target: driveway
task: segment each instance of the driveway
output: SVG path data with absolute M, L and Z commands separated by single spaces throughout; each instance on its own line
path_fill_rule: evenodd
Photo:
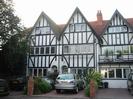
M 84 95 L 84 90 L 79 91 L 79 92 L 78 94 L 74 94 L 71 92 L 67 92 L 59 94 L 57 94 L 55 90 L 52 91 L 46 94 L 37 95 L 29 96 L 22 95 L 22 92 L 10 92 L 12 93 L 8 96 L 2 97 L 0 97 L 0 99 L 90 99 Z M 97 91 L 95 99 L 133 99 L 133 95 L 132 97 L 128 92 L 127 89 L 112 89 L 108 88 L 110 89 L 100 89 Z
M 59 98 L 63 97 L 61 98 L 65 97 L 69 97 L 69 99 L 88 99 L 88 97 L 86 97 L 84 93 L 85 93 L 84 90 L 79 91 L 78 94 L 75 94 L 71 91 L 64 92 L 59 94 L 58 95 L 54 89 L 53 91 L 52 91 L 49 93 L 43 94 L 43 96 L 48 97 L 55 97 Z
M 98 90 L 97 94 L 96 95 L 96 99 L 133 99 L 133 96 L 129 94 L 128 90 L 123 88 L 118 89 L 116 88 L 111 88 L 113 89 L 109 88 L 107 89 L 102 89 Z

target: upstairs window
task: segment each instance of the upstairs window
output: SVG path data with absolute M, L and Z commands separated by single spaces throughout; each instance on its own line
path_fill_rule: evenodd
M 55 54 L 55 47 L 51 47 L 51 54 Z
M 46 54 L 49 54 L 49 47 L 46 47 Z
M 85 31 L 86 27 L 85 24 L 75 24 L 75 30 L 78 31 Z
M 63 49 L 64 53 L 68 53 L 69 52 L 69 48 L 66 44 L 64 47 L 63 45 Z
M 43 47 L 31 48 L 30 51 L 31 54 L 38 54 L 36 55 L 41 54 L 55 54 L 56 52 L 56 47 L 54 46 L 50 47 L 52 46 L 46 46 L 48 47 Z M 35 51 L 34 52 L 34 50 L 35 50 Z
M 46 34 L 49 34 L 50 32 L 50 27 L 45 27 L 45 29 L 44 29 Z
M 36 27 L 35 32 L 35 34 L 40 34 L 41 32 L 40 28 L 38 27 Z
M 118 26 L 116 27 L 109 27 L 108 30 L 109 33 L 118 33 L 123 32 L 127 32 L 127 27 L 125 26 Z
M 70 24 L 69 27 L 70 28 L 70 32 L 74 32 L 74 24 Z
M 35 54 L 39 54 L 39 48 L 36 48 L 35 53 Z
M 44 47 L 40 48 L 40 54 L 44 54 L 44 48 L 42 48 Z
M 30 54 L 34 54 L 34 48 L 31 48 L 30 50 Z
M 56 49 L 55 46 L 51 46 L 53 47 L 46 47 L 46 54 L 55 54 L 56 53 Z

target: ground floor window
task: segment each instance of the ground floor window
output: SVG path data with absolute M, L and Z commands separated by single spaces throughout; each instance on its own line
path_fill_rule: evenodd
M 64 65 L 63 67 L 62 65 L 62 73 L 68 73 L 68 67 Z
M 122 69 L 116 69 L 116 78 L 122 78 Z
M 109 79 L 113 78 L 111 79 L 116 79 L 123 78 L 121 79 L 127 78 L 130 71 L 130 69 L 128 68 L 103 68 L 101 69 L 101 73 L 104 79 L 105 78 L 111 78 Z
M 28 71 L 28 75 L 34 76 L 38 76 L 36 77 L 41 76 L 46 76 L 47 74 L 47 69 L 43 68 L 29 68 Z
M 85 77 L 87 72 L 87 69 L 85 68 L 71 68 L 70 71 L 71 73 L 76 74 L 77 74 L 81 77 Z
M 115 69 L 109 69 L 109 78 L 114 78 L 115 76 L 115 74 L 113 73 L 115 73 L 114 70 Z
M 52 66 L 52 71 L 55 72 L 57 71 L 57 66 L 55 65 Z

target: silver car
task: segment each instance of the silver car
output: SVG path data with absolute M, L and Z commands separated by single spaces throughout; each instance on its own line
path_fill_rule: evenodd
M 62 89 L 63 90 L 72 90 L 76 93 L 78 93 L 79 89 L 83 89 L 84 87 L 84 81 L 81 79 L 80 79 L 78 75 L 74 74 L 62 74 L 58 75 L 58 76 L 56 80 L 55 87 L 57 93 L 60 93 Z

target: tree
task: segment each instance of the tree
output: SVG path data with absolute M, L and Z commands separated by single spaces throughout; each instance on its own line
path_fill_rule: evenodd
M 13 5 L 12 0 L 0 0 L 0 45 L 2 46 L 9 40 L 11 36 L 16 34 L 20 32 L 21 30 L 22 32 L 22 26 L 21 28 L 20 20 L 14 13 Z
M 26 65 L 26 59 L 27 53 L 26 55 L 27 51 L 27 43 L 26 39 L 21 40 L 23 37 L 19 34 L 15 34 L 17 35 L 12 36 L 4 46 L 2 46 L 2 55 L 4 59 L 3 58 L 4 62 L 3 65 L 5 66 L 5 70 L 11 75 L 20 75 L 24 74 L 26 70 L 25 71 Z
M 19 17 L 17 17 L 14 13 L 13 4 L 12 0 L 0 0 L 0 46 L 2 49 L 2 51 L 0 51 L 0 73 L 2 73 L 2 72 L 6 74 L 6 73 L 14 75 L 23 74 L 25 72 L 26 58 L 27 47 L 26 34 L 24 30 L 24 27 L 22 26 L 21 25 Z

